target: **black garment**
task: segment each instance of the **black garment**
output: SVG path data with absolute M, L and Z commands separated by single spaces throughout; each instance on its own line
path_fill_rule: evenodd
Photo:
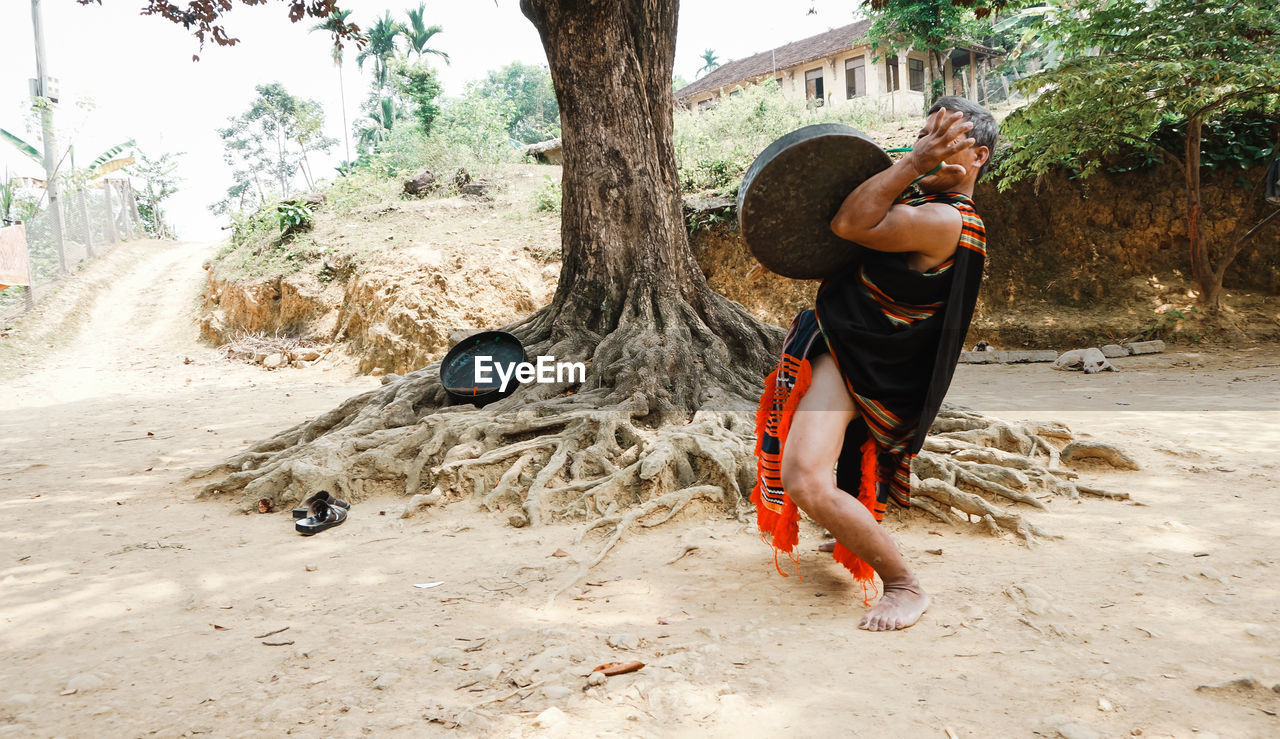
M 964 224 L 954 258 L 924 274 L 908 268 L 906 254 L 881 252 L 859 247 L 859 259 L 848 268 L 824 281 L 818 293 L 815 312 L 818 324 L 860 413 L 846 431 L 837 476 L 838 487 L 856 494 L 860 479 L 859 451 L 868 434 L 877 442 L 877 506 L 882 508 L 889 498 L 905 507 L 910 505 L 910 462 L 922 446 L 951 381 L 974 310 L 985 264 L 985 231 L 969 197 L 957 193 L 939 193 L 900 201 L 913 206 L 934 202 L 949 204 L 960 210 Z

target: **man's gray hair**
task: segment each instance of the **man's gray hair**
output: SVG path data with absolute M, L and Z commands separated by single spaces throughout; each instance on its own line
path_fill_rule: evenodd
M 948 110 L 963 112 L 964 118 L 974 125 L 968 135 L 975 140 L 975 146 L 986 146 L 990 153 L 988 159 L 979 171 L 978 179 L 982 178 L 991 166 L 998 138 L 998 125 L 991 113 L 981 106 L 967 99 L 955 96 L 944 96 L 937 99 L 928 111 L 930 115 L 944 107 Z

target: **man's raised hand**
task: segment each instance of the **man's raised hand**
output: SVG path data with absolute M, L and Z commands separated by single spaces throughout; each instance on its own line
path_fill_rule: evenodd
M 940 108 L 927 119 L 926 124 L 909 155 L 918 175 L 925 176 L 941 164 L 937 174 L 950 174 L 963 175 L 967 172 L 961 164 L 945 163 L 947 158 L 975 145 L 975 140 L 969 137 L 968 133 L 973 127 L 972 123 L 964 119 L 964 113 Z

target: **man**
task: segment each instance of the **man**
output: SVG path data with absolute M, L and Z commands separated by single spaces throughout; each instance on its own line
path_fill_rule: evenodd
M 878 525 L 888 501 L 910 506 L 910 467 L 947 390 L 973 311 L 985 259 L 985 231 L 971 201 L 975 182 L 988 166 L 998 131 L 990 112 L 967 100 L 946 96 L 935 103 L 912 151 L 850 193 L 830 224 L 836 235 L 860 245 L 858 261 L 822 283 L 814 310 L 802 312 L 792 324 L 779 368 L 768 378 L 758 420 L 759 481 L 754 493 L 760 529 L 771 536 L 775 549 L 790 553 L 798 537 L 798 507 L 831 533 L 836 540 L 830 551 L 864 586 L 864 599 L 879 573 L 884 592 L 858 626 L 873 631 L 901 629 L 917 622 L 930 600 L 889 537 Z M 915 184 L 920 193 L 902 195 Z

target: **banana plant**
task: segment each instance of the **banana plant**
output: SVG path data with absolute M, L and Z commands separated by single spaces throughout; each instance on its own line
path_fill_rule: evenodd
M 129 139 L 105 150 L 96 157 L 86 170 L 88 180 L 98 179 L 133 163 L 133 157 L 116 158 L 119 154 L 136 145 L 136 139 Z M 43 157 L 35 147 L 16 135 L 4 129 L 0 129 L 0 137 L 7 141 L 22 153 L 34 162 L 42 166 L 44 162 Z M 69 146 L 68 151 L 74 167 L 74 146 Z
M 89 178 L 90 182 L 96 180 L 136 163 L 135 157 L 121 157 L 123 158 L 113 159 L 91 168 Z
M 136 139 L 130 139 L 106 150 L 97 156 L 89 166 L 88 170 L 94 178 L 102 176 L 109 172 L 98 173 L 102 168 L 113 162 L 122 162 L 108 171 L 115 171 L 122 167 L 133 163 L 133 158 L 115 159 L 118 155 L 127 149 L 136 146 Z M 127 163 L 123 159 L 128 159 Z
M 1072 8 L 1061 0 L 1046 0 L 1001 17 L 992 24 L 992 33 L 996 36 L 1007 34 L 1015 38 L 1012 47 L 1007 51 L 1006 60 L 1013 65 L 1023 56 L 1039 60 L 1041 66 L 1054 66 L 1060 57 L 1057 41 L 1046 41 L 1043 35 L 1043 22 L 1062 12 L 1071 12 Z
M 4 129 L 0 129 L 0 137 L 7 141 L 11 144 L 20 152 L 37 163 L 43 165 L 43 158 L 36 148 L 19 137 L 12 133 Z

